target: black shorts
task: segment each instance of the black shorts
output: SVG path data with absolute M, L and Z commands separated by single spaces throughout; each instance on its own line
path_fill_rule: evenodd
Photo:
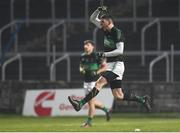
M 107 72 L 102 73 L 102 75 L 105 79 L 106 77 L 106 79 L 110 85 L 111 89 L 120 88 L 122 87 L 122 80 L 117 80 L 115 79 L 119 76 L 114 73 L 110 71 L 105 71 Z

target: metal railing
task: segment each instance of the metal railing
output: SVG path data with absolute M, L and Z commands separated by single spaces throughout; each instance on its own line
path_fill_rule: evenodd
M 20 24 L 16 24 L 15 27 L 16 28 L 12 30 L 14 30 L 11 34 L 11 36 L 10 36 L 8 41 L 4 44 L 4 46 L 3 50 L 1 44 L 2 46 L 2 32 L 7 28 L 8 28 L 8 26 L 10 26 L 9 24 L 7 27 L 5 26 L 2 28 L 2 31 L 0 31 L 0 40 L 1 38 L 0 43 L 0 54 L 1 52 L 0 57 L 0 64 L 2 64 L 4 60 L 5 55 L 11 48 L 11 47 L 13 44 L 14 42 L 14 53 L 17 54 L 18 50 L 18 35 L 17 35 L 21 28 L 21 25 Z
M 137 30 L 137 0 L 133 0 L 133 17 L 132 15 L 133 21 L 133 31 L 136 32 Z M 89 4 L 90 0 L 86 0 L 85 7 L 88 7 L 86 8 L 85 9 L 85 17 L 86 21 L 85 26 L 86 28 L 85 29 L 87 30 L 89 26 L 89 21 L 88 23 L 89 17 L 87 17 L 88 15 Z M 148 16 L 150 22 L 152 18 L 152 0 L 148 0 Z M 100 0 L 100 3 L 104 3 L 104 1 L 102 0 Z M 180 6 L 179 8 L 179 15 L 180 13 Z M 180 28 L 180 24 L 179 22 L 179 26 Z
M 10 15 L 13 22 L 10 23 L 14 23 L 18 22 L 27 23 L 56 23 L 62 20 L 63 19 L 57 19 L 55 15 L 55 9 L 52 9 L 52 18 L 50 19 L 30 19 L 29 16 L 30 14 L 29 9 L 30 0 L 26 0 L 26 21 L 22 20 L 23 19 L 15 20 L 14 17 L 14 9 L 13 5 L 15 0 L 11 0 L 12 8 L 11 12 L 9 12 L 13 15 Z M 120 22 L 132 22 L 133 24 L 133 29 L 135 32 L 136 28 L 137 22 L 143 22 L 150 21 L 154 19 L 152 15 L 152 0 L 149 0 L 148 16 L 146 17 L 141 18 L 137 18 L 136 10 L 137 0 L 133 0 L 133 17 L 120 18 L 116 18 L 113 20 Z M 65 20 L 68 20 L 67 23 L 74 22 L 82 22 L 84 23 L 86 28 L 88 27 L 88 23 L 86 23 L 89 19 L 88 15 L 84 15 L 86 16 L 84 20 L 84 18 L 80 18 L 76 19 L 71 18 L 71 13 L 70 8 L 71 0 L 67 0 L 67 19 Z M 180 24 L 180 17 L 165 17 L 161 17 L 158 19 L 162 22 L 172 22 L 174 21 L 179 22 L 179 26 Z M 144 51 L 144 57 L 147 55 L 162 53 L 159 51 L 153 51 L 155 52 L 148 51 Z M 137 54 L 138 55 L 143 54 L 136 51 L 129 51 L 130 54 L 133 55 Z M 24 53 L 25 56 L 35 56 L 36 54 L 36 53 L 32 55 L 33 54 L 28 53 Z M 96 31 L 93 36 L 94 36 L 95 36 L 95 40 L 97 40 L 97 33 L 96 33 L 98 30 L 97 28 Z M 2 39 L 0 34 L 0 51 L 1 49 L 1 43 Z M 51 4 L 54 4 L 54 0 L 51 0 Z M 179 54 L 178 51 L 173 52 L 176 54 Z M 179 16 L 180 16 L 180 6 L 179 7 Z M 41 54 L 37 53 L 38 56 L 42 56 Z M 55 6 L 51 5 L 52 8 L 55 8 Z M 65 54 L 63 53 L 57 53 L 58 55 L 61 54 Z M 90 2 L 90 0 L 85 0 L 88 2 Z M 46 56 L 46 53 L 44 53 L 42 54 Z M 88 8 L 85 8 L 85 10 L 88 10 Z M 88 14 L 88 11 L 84 13 Z M 53 54 L 49 53 L 50 56 Z M 178 3 L 180 4 L 180 2 Z M 135 10 L 135 14 L 134 12 Z M 93 38 L 94 41 L 94 37 Z M 0 53 L 1 55 L 1 51 Z M 142 57 L 143 55 L 141 56 Z
M 97 42 L 97 33 L 99 29 L 97 26 L 93 31 L 93 40 L 95 44 L 95 48 L 96 48 Z
M 174 57 L 175 53 L 174 48 L 174 44 L 171 44 L 171 55 L 170 53 L 171 57 L 171 68 L 170 66 L 171 72 L 171 82 L 174 82 Z
M 85 31 L 88 31 L 89 27 L 89 9 L 88 11 L 89 7 L 89 0 L 85 0 L 85 13 L 84 11 L 85 15 Z
M 11 22 L 7 24 L 0 29 L 0 58 L 2 55 L 2 35 L 3 31 L 4 31 L 8 28 L 9 28 L 17 23 L 15 22 L 17 21 L 12 21 L 14 22 Z M 15 41 L 16 45 L 15 43 L 15 50 L 17 46 L 17 42 L 18 36 L 16 33 Z
M 180 0 L 179 3 L 179 7 L 178 5 L 179 8 L 178 9 L 179 21 L 179 32 L 180 30 Z
M 2 81 L 5 81 L 6 74 L 5 73 L 7 65 L 11 63 L 16 60 L 19 60 L 19 81 L 22 81 L 22 68 L 23 70 L 22 65 L 22 58 L 20 54 L 17 54 L 17 55 L 11 58 L 4 62 L 4 64 L 2 66 Z
M 143 27 L 141 31 L 141 54 L 142 54 L 141 58 L 141 62 L 144 67 L 145 64 L 145 34 L 146 30 L 155 24 L 157 24 L 157 51 L 160 51 L 161 47 L 161 26 L 160 22 L 158 18 L 155 19 Z
M 137 14 L 136 3 L 137 5 L 136 0 L 133 0 L 133 20 L 134 18 L 133 25 L 133 31 L 136 32 L 137 30 L 137 21 L 136 23 Z
M 26 23 L 27 21 L 23 19 L 17 19 L 4 26 L 0 29 L 0 50 L 2 50 L 2 32 L 6 29 L 17 23 Z M 29 19 L 29 22 L 27 23 L 35 24 L 50 23 L 53 21 L 50 19 Z M 172 18 L 166 17 L 157 18 L 160 20 L 158 21 L 165 22 L 179 22 L 180 19 L 176 17 L 170 17 Z M 135 20 L 132 18 L 115 18 L 114 20 L 117 22 L 132 22 Z M 136 18 L 136 22 L 146 22 L 147 20 L 147 22 L 151 19 L 144 17 L 146 18 Z M 85 20 L 81 18 L 79 19 L 71 19 L 70 22 L 74 23 L 78 22 L 83 23 L 85 22 Z M 65 19 L 57 19 L 56 18 L 55 23 L 57 23 L 64 20 L 65 21 L 67 21 L 67 19 L 63 20 Z M 17 47 L 16 45 L 18 45 L 18 34 L 17 35 L 15 43 L 16 48 L 18 49 L 18 46 Z M 93 37 L 94 36 L 93 38 L 97 36 L 97 33 L 95 33 L 99 30 L 98 29 L 94 30 L 93 35 L 94 33 Z M 1 54 L 3 52 L 0 52 L 0 56 Z M 95 40 L 97 39 L 92 39 Z M 152 19 L 154 19 L 153 17 Z
M 50 2 L 51 10 L 51 22 L 53 26 L 55 24 L 56 14 L 55 9 L 56 11 L 55 6 L 56 8 L 55 3 L 56 0 L 50 0 L 51 4 Z M 25 15 L 26 21 L 26 25 L 29 25 L 30 15 L 30 1 L 32 0 L 26 0 L 25 3 L 25 11 L 26 17 Z M 15 20 L 14 17 L 15 16 L 14 13 L 14 9 L 15 11 L 14 6 L 15 0 L 11 0 L 10 3 L 10 18 L 11 22 Z M 69 6 L 70 8 L 70 0 L 67 0 L 67 18 L 70 19 L 71 15 L 70 10 Z
M 65 54 L 65 55 L 55 60 L 50 66 L 50 81 L 56 81 L 56 69 L 55 68 L 57 63 L 58 63 L 64 60 L 67 60 L 67 82 L 70 82 L 71 81 L 70 66 L 71 65 L 70 62 L 70 58 L 68 54 Z
M 165 52 L 164 53 L 156 58 L 150 62 L 149 69 L 149 82 L 153 82 L 153 67 L 155 64 L 156 63 L 162 59 L 165 58 L 166 60 L 166 82 L 169 82 L 170 77 L 169 70 L 170 70 L 169 66 L 170 64 L 169 63 L 169 59 L 168 54 L 169 53 Z
M 136 31 L 137 29 L 137 25 L 136 20 L 137 22 L 137 0 L 133 0 L 133 16 L 130 18 L 133 18 L 133 31 Z M 87 30 L 89 26 L 89 21 L 88 23 L 89 16 L 88 18 L 89 12 L 89 2 L 91 2 L 91 0 L 85 0 L 85 8 L 86 6 L 84 13 L 85 13 L 85 17 L 84 18 L 86 22 L 85 25 L 85 29 Z M 25 5 L 25 11 L 26 17 L 25 17 L 27 21 L 26 22 L 27 26 L 29 24 L 30 16 L 30 1 L 32 0 L 26 0 Z M 56 18 L 56 16 L 55 1 L 57 0 L 53 0 L 49 1 L 51 2 L 51 14 L 52 20 L 51 18 L 51 22 L 53 25 Z M 67 20 L 68 20 L 67 22 L 69 27 L 70 22 L 69 24 L 69 22 L 72 18 L 71 17 L 71 10 L 70 12 L 71 6 L 71 0 L 67 0 L 67 5 L 66 3 L 67 7 L 66 6 Z M 15 11 L 14 6 L 15 0 L 11 0 L 10 3 L 10 20 L 13 21 L 14 21 L 14 9 Z M 152 14 L 152 0 L 148 0 L 148 18 L 151 19 L 152 19 L 153 15 Z M 178 11 L 179 17 L 176 18 L 180 18 L 180 6 L 179 6 Z M 180 19 L 179 20 L 179 31 L 180 29 Z M 100 3 L 103 3 L 103 0 L 100 0 Z M 180 5 L 180 1 L 179 4 Z
M 31 51 L 29 54 L 29 52 L 25 52 L 20 54 L 24 57 L 46 57 L 46 52 L 42 52 L 34 53 L 32 55 Z M 164 52 L 162 51 L 148 51 L 144 54 L 147 56 L 156 56 L 164 54 Z M 124 54 L 126 56 L 139 56 L 140 58 L 141 54 L 139 51 L 125 51 Z M 82 52 L 67 52 L 67 55 L 70 57 L 80 57 L 80 56 Z M 178 50 L 174 50 L 172 53 L 172 49 L 171 51 L 167 51 L 165 52 L 169 55 L 178 56 L 180 56 L 180 51 Z M 58 56 L 62 56 L 60 57 L 61 59 L 63 55 L 64 57 L 65 56 L 64 53 L 60 52 L 58 52 L 54 55 Z M 70 76 L 68 77 L 71 77 L 71 73 L 70 68 L 66 67 L 68 68 L 67 72 L 68 71 L 67 73 L 69 74 L 66 74 Z M 14 56 L 14 53 L 10 52 L 12 53 L 8 53 L 7 56 L 7 57 L 11 57 Z M 174 72 L 173 67 L 170 67 L 171 69 L 171 75 L 172 73 L 174 78 L 174 74 L 172 72 L 173 70 Z M 50 52 L 50 55 L 54 57 L 52 52 L 51 54 Z M 71 60 L 68 61 L 70 61 L 69 65 L 70 67 L 71 61 Z M 172 60 L 171 58 L 171 62 L 172 64 L 173 63 Z M 175 66 L 174 65 L 174 63 L 173 65 L 171 64 L 171 66 Z M 70 79 L 72 78 L 66 78 L 68 79 L 66 80 Z M 174 80 L 173 81 L 171 77 L 172 83 Z M 54 62 L 55 57 L 53 60 Z M 56 68 L 52 68 L 54 69 Z M 51 70 L 53 71 L 55 70 Z M 51 77 L 53 77 L 52 75 Z
M 67 30 L 66 25 L 64 20 L 62 21 L 61 21 L 58 23 L 52 26 L 47 30 L 46 37 L 46 45 L 47 59 L 47 64 L 49 67 L 50 63 L 50 46 L 51 32 L 53 31 L 58 27 L 62 25 L 63 25 L 63 52 L 65 52 L 67 48 L 67 39 L 66 41 L 67 37 Z
M 148 3 L 148 17 L 151 18 L 152 16 L 152 0 L 149 0 Z
M 30 52 L 21 52 L 21 55 L 24 57 L 46 57 L 46 52 L 32 52 L 34 53 Z M 164 51 L 146 51 L 145 55 L 148 56 L 156 56 L 160 55 L 164 53 Z M 138 51 L 125 51 L 124 53 L 125 57 L 126 55 L 129 56 L 137 56 L 141 57 L 141 53 Z M 66 52 L 67 55 L 68 54 L 70 56 L 80 56 L 82 54 L 82 50 L 81 52 L 79 51 L 80 52 L 76 51 L 78 52 Z M 180 50 L 174 50 L 174 56 L 180 56 Z M 7 53 L 6 57 L 8 57 L 15 56 L 16 54 L 12 52 L 8 52 L 10 53 Z M 65 53 L 61 52 L 57 52 L 56 55 L 57 56 L 63 56 Z M 170 56 L 171 52 L 172 51 L 166 51 Z M 51 51 L 50 56 L 53 56 L 53 54 Z
M 90 0 L 85 0 L 85 7 L 86 7 L 84 12 L 85 14 L 84 18 L 85 18 L 86 23 L 85 24 L 85 30 L 87 31 L 89 28 L 89 21 L 88 23 L 89 17 L 89 4 Z M 51 4 L 50 3 L 51 9 L 51 22 L 53 26 L 55 24 L 56 16 L 56 10 L 55 1 L 57 0 L 50 0 Z M 29 25 L 30 15 L 30 1 L 32 0 L 26 0 L 25 3 L 25 7 L 26 21 L 27 19 L 26 24 Z M 67 4 L 65 5 L 67 5 L 66 9 L 68 10 L 66 10 L 67 16 L 67 21 L 69 27 L 70 23 L 69 24 L 71 17 L 71 0 L 67 0 Z M 15 11 L 14 6 L 15 0 L 11 0 L 10 3 L 10 18 L 11 22 L 15 20 L 14 17 L 14 9 Z M 104 0 L 100 0 L 101 3 Z

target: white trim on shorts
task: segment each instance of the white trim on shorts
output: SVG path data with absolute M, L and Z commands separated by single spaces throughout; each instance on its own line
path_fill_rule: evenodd
M 108 62 L 107 65 L 107 70 L 112 72 L 116 74 L 117 75 L 119 76 L 115 79 L 120 80 L 124 79 L 123 78 L 123 76 L 125 69 L 124 62 L 120 61 L 116 61 L 118 62 Z

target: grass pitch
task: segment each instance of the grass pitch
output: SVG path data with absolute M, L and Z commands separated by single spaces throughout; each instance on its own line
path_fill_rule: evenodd
M 150 114 L 132 114 L 123 113 L 119 114 L 113 114 L 112 118 L 110 122 L 106 122 L 105 117 L 103 116 L 96 116 L 93 121 L 93 126 L 90 128 L 84 128 L 80 127 L 80 126 L 84 120 L 85 120 L 86 116 L 82 117 L 42 117 L 38 118 L 34 117 L 26 117 L 14 115 L 0 115 L 0 131 L 14 131 L 18 132 L 23 131 L 28 131 L 37 132 L 35 131 L 43 132 L 56 131 L 60 132 L 64 131 L 68 132 L 75 131 L 81 132 L 81 131 L 85 132 L 98 131 L 104 132 L 104 131 L 108 132 L 109 131 L 124 132 L 128 131 L 129 132 L 135 131 L 135 129 L 139 129 L 143 132 L 148 131 L 161 131 L 166 132 L 164 131 L 171 132 L 180 131 L 180 114 L 176 113 Z

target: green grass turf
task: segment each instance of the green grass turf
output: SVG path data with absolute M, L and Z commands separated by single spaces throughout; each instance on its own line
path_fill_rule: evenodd
M 84 128 L 80 127 L 80 126 L 85 119 L 86 118 L 85 116 L 81 117 L 43 117 L 39 118 L 33 117 L 26 117 L 14 115 L 0 115 L 0 131 L 18 131 L 16 132 L 25 131 L 34 131 L 32 132 L 39 131 L 68 131 L 66 132 L 75 131 L 103 131 L 116 131 L 121 132 L 126 131 L 131 132 L 135 130 L 137 128 L 144 132 L 145 131 L 180 131 L 180 114 L 176 113 L 146 114 L 134 114 L 122 113 L 120 114 L 113 114 L 112 118 L 110 122 L 106 122 L 104 116 L 96 116 L 93 121 L 93 126 L 90 128 Z

